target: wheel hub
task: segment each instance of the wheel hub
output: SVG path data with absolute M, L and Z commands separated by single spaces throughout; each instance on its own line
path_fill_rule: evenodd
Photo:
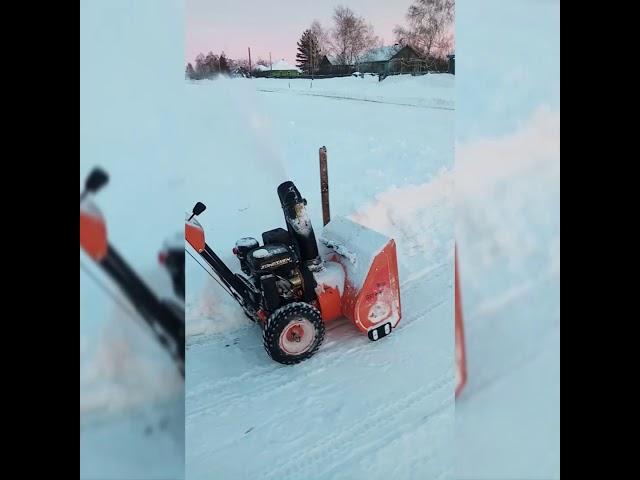
M 313 346 L 316 336 L 315 328 L 308 319 L 294 319 L 283 329 L 279 340 L 280 348 L 289 355 L 299 355 L 304 353 L 309 350 Z

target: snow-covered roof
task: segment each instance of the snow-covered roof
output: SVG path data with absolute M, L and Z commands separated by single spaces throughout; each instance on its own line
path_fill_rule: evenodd
M 360 59 L 360 62 L 369 62 L 388 61 L 400 51 L 404 46 L 397 44 L 390 46 L 385 46 L 377 48 L 372 49 L 364 53 Z
M 255 70 L 260 71 L 266 71 L 271 69 L 267 66 L 262 65 L 258 64 L 260 65 L 256 65 Z
M 283 59 L 273 63 L 271 69 L 275 71 L 277 70 L 282 71 L 294 70 L 300 72 L 301 70 L 295 66 L 292 65 L 287 62 Z

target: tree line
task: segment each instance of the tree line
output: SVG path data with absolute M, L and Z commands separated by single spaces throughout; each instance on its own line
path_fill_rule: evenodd
M 305 29 L 297 43 L 296 64 L 305 74 L 318 72 L 321 61 L 325 55 L 332 58 L 334 63 L 340 65 L 355 65 L 365 52 L 373 48 L 382 47 L 382 40 L 375 34 L 373 25 L 348 7 L 338 6 L 334 9 L 331 28 L 324 28 L 318 20 L 314 20 L 309 28 Z M 398 44 L 411 46 L 422 58 L 436 63 L 453 50 L 453 29 L 455 0 L 414 0 L 406 14 L 406 26 L 397 25 L 394 29 L 395 40 Z M 192 79 L 212 78 L 221 74 L 243 76 L 249 76 L 249 60 L 235 60 L 227 58 L 224 52 L 217 56 L 210 51 L 207 55 L 199 54 L 195 60 L 195 66 L 189 63 L 186 68 L 186 77 Z M 256 65 L 269 66 L 269 61 L 258 58 Z
M 332 17 L 333 25 L 326 30 L 317 19 L 303 33 L 297 44 L 296 64 L 305 73 L 317 72 L 322 58 L 326 55 L 339 65 L 355 65 L 367 51 L 383 45 L 374 31 L 373 25 L 348 7 L 337 6 Z M 453 31 L 455 0 L 415 0 L 406 13 L 407 26 L 397 25 L 394 30 L 396 44 L 411 46 L 423 59 L 436 63 L 452 50 L 454 42 Z
M 232 75 L 248 76 L 249 72 L 249 61 L 244 59 L 236 60 L 232 59 L 226 56 L 223 51 L 219 56 L 210 51 L 207 55 L 200 53 L 195 59 L 194 64 L 188 63 L 186 67 L 185 76 L 189 79 L 197 80 L 213 78 L 221 74 L 226 75 Z

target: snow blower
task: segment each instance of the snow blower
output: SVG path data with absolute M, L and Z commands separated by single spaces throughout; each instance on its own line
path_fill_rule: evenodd
M 262 326 L 264 347 L 272 359 L 283 364 L 296 364 L 312 356 L 318 349 L 324 339 L 326 323 L 344 315 L 374 342 L 390 334 L 400 321 L 401 309 L 395 241 L 343 217 L 332 220 L 324 227 L 318 243 L 306 209 L 306 202 L 292 181 L 286 181 L 276 189 L 285 218 L 286 228 L 278 228 L 262 233 L 262 245 L 253 237 L 242 238 L 236 242 L 233 252 L 239 262 L 241 273 L 232 272 L 206 242 L 203 228 L 196 218 L 207 208 L 199 201 L 185 220 L 185 240 L 210 266 L 219 282 L 232 297 L 236 299 L 248 317 Z
M 174 360 L 180 373 L 184 378 L 184 307 L 170 300 L 160 300 L 126 262 L 108 241 L 106 224 L 100 211 L 90 198 L 108 182 L 108 176 L 103 170 L 95 168 L 86 179 L 84 192 L 80 194 L 80 246 L 90 258 L 98 264 L 101 268 L 116 284 L 148 326 L 151 333 Z

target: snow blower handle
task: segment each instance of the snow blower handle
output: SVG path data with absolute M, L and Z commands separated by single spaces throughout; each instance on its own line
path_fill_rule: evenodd
M 192 214 L 187 221 L 191 221 L 191 220 L 194 216 L 198 216 L 206 210 L 206 206 L 201 202 L 197 202 L 193 208 L 192 210 Z
M 90 173 L 85 181 L 85 188 L 83 192 L 81 192 L 80 198 L 81 202 L 88 194 L 95 194 L 103 187 L 107 184 L 109 179 L 108 175 L 105 171 L 98 167 L 95 167 Z
M 80 246 L 89 256 L 118 286 L 124 295 L 150 328 L 151 333 L 173 358 L 184 379 L 184 312 L 176 310 L 168 303 L 159 299 L 134 270 L 126 262 L 108 241 L 106 224 L 100 211 L 87 196 L 95 193 L 108 183 L 108 174 L 100 168 L 94 168 L 86 179 L 84 191 L 80 194 Z
M 303 198 L 293 182 L 287 181 L 278 186 L 277 191 L 281 204 L 288 230 L 293 238 L 298 247 L 301 259 L 304 262 L 308 265 L 319 265 L 321 261 L 314 231 L 306 210 L 307 201 Z

